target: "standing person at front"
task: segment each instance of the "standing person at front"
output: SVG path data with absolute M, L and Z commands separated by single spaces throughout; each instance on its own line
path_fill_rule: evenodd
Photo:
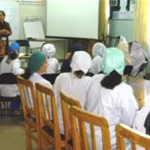
M 123 73 L 125 65 L 125 59 L 122 51 L 116 48 L 109 48 L 105 50 L 102 60 L 102 70 L 104 74 L 95 75 L 91 80 L 89 88 L 87 94 L 87 100 L 85 105 L 85 109 L 91 112 L 104 117 L 106 118 L 109 124 L 111 137 L 112 150 L 116 150 L 116 145 L 115 128 L 117 124 L 122 123 L 123 123 L 132 127 L 133 123 L 138 107 L 136 100 L 133 94 L 132 88 L 124 82 L 122 80 Z M 96 134 L 98 146 L 98 149 L 102 149 L 102 145 L 99 141 L 103 140 L 101 138 L 100 132 L 96 128 Z
M 5 12 L 0 10 L 0 55 L 6 55 L 4 54 L 8 53 L 8 45 L 9 41 L 8 36 L 10 36 L 12 33 L 9 23 L 4 20 L 5 18 Z

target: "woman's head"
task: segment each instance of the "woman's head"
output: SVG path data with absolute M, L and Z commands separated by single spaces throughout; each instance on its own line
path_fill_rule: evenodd
M 92 54 L 94 57 L 98 55 L 101 56 L 103 56 L 104 50 L 106 49 L 105 45 L 99 42 L 98 42 L 94 44 L 92 48 Z
M 5 16 L 5 12 L 1 10 L 0 11 L 0 23 L 2 21 L 3 23 Z
M 111 89 L 112 89 L 116 86 L 120 84 L 122 80 L 122 76 L 124 71 L 125 65 L 125 60 L 124 55 L 122 51 L 116 48 L 108 48 L 104 53 L 102 60 L 102 69 L 103 71 L 106 75 L 101 82 L 101 85 L 106 88 Z
M 104 53 L 102 60 L 102 69 L 105 74 L 108 75 L 114 70 L 121 75 L 123 75 L 124 70 L 125 66 L 125 59 L 124 55 L 122 51 L 116 48 L 107 48 Z
M 56 52 L 56 49 L 54 45 L 49 43 L 45 43 L 42 47 L 42 51 L 46 53 L 47 57 L 49 58 L 54 56 Z
M 9 53 L 14 52 L 12 51 L 16 51 L 19 52 L 20 48 L 20 45 L 16 42 L 14 42 L 10 44 L 9 49 Z
M 9 49 L 9 59 L 13 60 L 17 58 L 19 53 L 20 47 L 18 43 L 16 42 L 14 42 L 10 44 Z
M 75 52 L 72 58 L 70 66 L 71 66 L 73 72 L 82 71 L 85 75 L 87 73 L 91 66 L 91 58 L 89 54 L 87 52 L 83 51 L 77 51 L 79 52 Z
M 48 63 L 47 65 L 47 63 L 46 54 L 40 51 L 35 51 L 30 57 L 28 60 L 28 68 L 31 72 L 32 73 L 36 72 L 43 73 L 46 71 Z

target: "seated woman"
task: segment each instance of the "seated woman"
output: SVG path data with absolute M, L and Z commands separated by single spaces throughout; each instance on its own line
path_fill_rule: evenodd
M 46 53 L 47 57 L 48 65 L 46 72 L 46 73 L 51 74 L 57 73 L 59 69 L 59 62 L 58 61 L 54 56 L 56 52 L 56 49 L 54 45 L 49 43 L 44 43 L 42 46 L 42 51 Z
M 92 61 L 92 65 L 89 72 L 94 73 L 92 74 L 97 74 L 101 72 L 101 63 L 100 63 L 105 49 L 106 49 L 105 45 L 99 42 L 98 42 L 94 44 L 92 48 L 92 53 L 93 57 L 94 57 Z
M 144 64 L 146 64 L 148 59 L 149 59 L 147 54 L 145 50 L 141 48 L 139 43 L 136 41 L 132 41 L 134 42 L 129 43 L 129 47 L 130 55 L 129 53 L 131 60 L 131 62 L 133 66 L 133 69 L 131 73 L 132 76 L 138 76 L 142 77 L 145 75 L 143 74 L 142 73 L 142 72 L 144 68 L 141 68 L 145 66 Z
M 37 82 L 49 87 L 52 88 L 52 86 L 50 82 L 44 79 L 41 75 L 41 74 L 45 73 L 48 66 L 48 64 L 46 54 L 40 51 L 36 51 L 29 57 L 28 62 L 28 66 L 26 71 L 24 75 L 24 78 L 29 79 L 35 86 L 35 82 L 36 84 Z
M 20 49 L 20 47 L 18 43 L 14 42 L 15 43 L 11 43 L 9 47 L 9 54 L 3 58 L 2 62 L 0 64 L 0 74 L 9 73 L 11 73 L 15 75 L 20 75 L 24 73 L 24 69 L 21 68 L 21 66 L 20 61 L 18 57 Z M 6 97 L 18 97 L 19 100 L 19 93 L 17 84 L 9 84 L 11 85 L 5 84 L 7 85 L 4 84 L 0 85 L 0 95 Z M 20 105 L 20 103 L 16 102 L 12 102 L 10 108 L 13 109 L 18 109 Z
M 82 51 L 77 51 L 79 52 L 75 52 L 72 58 L 70 66 L 71 66 L 72 72 L 68 73 L 62 73 L 57 77 L 55 82 L 54 84 L 54 88 L 57 104 L 59 120 L 60 128 L 61 133 L 64 133 L 62 115 L 61 108 L 60 91 L 64 91 L 64 92 L 78 100 L 83 108 L 86 100 L 86 93 L 89 81 L 90 81 L 90 77 L 84 75 L 87 73 L 91 66 L 91 59 L 90 55 L 86 52 Z
M 102 74 L 96 75 L 91 78 L 91 80 L 87 93 L 87 99 L 85 105 L 85 109 L 91 112 L 104 117 L 108 121 L 110 128 L 112 150 L 116 150 L 116 145 L 115 128 L 117 124 L 122 123 L 123 123 L 132 127 L 134 118 L 135 118 L 136 112 L 138 108 L 138 106 L 131 87 L 129 85 L 122 81 L 122 78 L 125 65 L 125 59 L 123 54 L 122 51 L 116 48 L 107 48 L 104 52 L 104 54 L 102 60 L 102 70 L 104 74 Z M 102 143 L 98 141 L 102 140 L 101 138 L 100 129 L 96 129 L 96 136 L 98 145 L 97 146 L 98 149 L 102 149 Z

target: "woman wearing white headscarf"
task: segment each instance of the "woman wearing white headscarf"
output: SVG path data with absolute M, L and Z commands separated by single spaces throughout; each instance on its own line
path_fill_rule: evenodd
M 105 49 L 106 49 L 105 45 L 99 42 L 98 42 L 94 44 L 92 49 L 92 53 L 93 57 L 94 57 L 92 61 L 92 65 L 89 72 L 93 73 L 94 74 L 99 74 L 97 73 L 101 72 L 101 63 L 100 63 Z
M 88 86 L 89 80 L 90 82 L 90 77 L 84 75 L 87 73 L 91 66 L 91 59 L 90 55 L 86 52 L 82 51 L 79 51 L 74 53 L 72 58 L 70 66 L 71 66 L 72 72 L 65 73 L 61 73 L 56 79 L 54 85 L 55 94 L 57 103 L 58 112 L 60 128 L 61 133 L 63 133 L 64 132 L 63 125 L 61 108 L 60 93 L 60 91 L 64 91 L 64 92 L 78 100 L 83 108 L 86 100 L 86 94 Z
M 141 65 L 147 62 L 146 59 L 148 59 L 148 55 L 146 54 L 145 50 L 143 50 L 140 46 L 140 45 L 137 41 L 133 41 L 131 44 L 130 53 L 131 62 L 133 66 L 133 69 L 131 73 L 132 76 L 137 76 L 139 72 Z
M 45 43 L 42 47 L 42 51 L 46 53 L 47 57 L 48 64 L 49 64 L 47 68 L 46 73 L 52 74 L 53 73 L 57 73 L 59 69 L 59 62 L 58 61 L 54 56 L 56 52 L 56 49 L 54 45 L 49 43 Z
M 102 70 L 104 74 L 102 74 L 96 75 L 91 78 L 91 80 L 87 94 L 87 98 L 85 106 L 85 109 L 89 111 L 98 115 L 102 116 L 107 119 L 108 122 L 110 127 L 112 150 L 116 150 L 116 144 L 115 129 L 116 125 L 120 123 L 124 123 L 132 127 L 133 121 L 135 117 L 138 106 L 131 87 L 127 84 L 122 81 L 122 78 L 125 65 L 125 60 L 122 51 L 116 48 L 109 48 L 105 50 L 102 60 Z M 102 145 L 101 140 L 101 135 L 99 130 L 98 128 L 96 129 L 97 145 L 98 149 L 102 149 Z

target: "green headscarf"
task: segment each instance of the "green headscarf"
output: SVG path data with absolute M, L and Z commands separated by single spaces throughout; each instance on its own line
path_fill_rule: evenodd
M 104 54 L 102 60 L 102 69 L 105 74 L 108 75 L 114 70 L 120 74 L 121 75 L 123 75 L 124 70 L 125 66 L 125 60 L 124 55 L 122 51 L 116 48 L 112 47 L 113 48 L 107 48 L 104 52 Z
M 39 68 L 40 70 L 40 68 L 43 64 L 46 58 L 46 54 L 40 51 L 37 51 L 33 52 L 33 53 L 28 60 L 28 67 L 32 73 L 37 71 Z

